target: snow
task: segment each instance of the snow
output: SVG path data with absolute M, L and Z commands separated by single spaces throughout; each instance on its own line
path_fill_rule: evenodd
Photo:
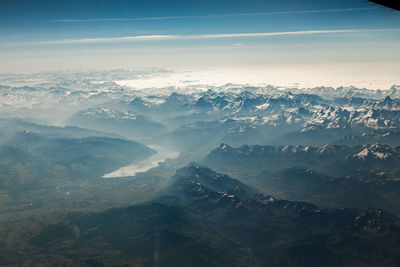
M 385 159 L 389 157 L 389 154 L 388 153 L 376 152 L 372 152 L 374 156 L 380 159 Z
M 271 104 L 267 102 L 261 105 L 259 105 L 255 107 L 257 110 L 263 110 L 267 109 L 270 105 Z
M 355 155 L 353 156 L 360 158 L 360 159 L 364 159 L 369 155 L 369 151 L 368 148 L 364 148 L 362 151 Z

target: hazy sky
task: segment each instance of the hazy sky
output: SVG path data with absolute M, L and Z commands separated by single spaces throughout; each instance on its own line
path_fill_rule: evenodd
M 381 69 L 390 66 L 392 75 L 400 74 L 399 64 L 400 60 L 400 13 L 370 3 L 364 0 L 351 0 L 313 1 L 309 0 L 249 1 L 164 1 L 90 0 L 51 1 L 1 0 L 0 5 L 0 72 L 29 72 L 60 69 L 166 67 L 173 68 L 232 66 L 296 66 L 304 64 L 310 66 L 334 66 L 339 69 L 342 64 L 362 65 L 367 64 L 377 65 Z

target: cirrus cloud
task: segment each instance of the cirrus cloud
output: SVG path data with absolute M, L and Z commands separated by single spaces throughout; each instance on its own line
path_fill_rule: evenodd
M 192 39 L 211 39 L 234 38 L 274 37 L 279 36 L 302 35 L 334 34 L 341 33 L 360 33 L 383 32 L 396 32 L 400 31 L 400 28 L 395 28 L 391 29 L 348 29 L 326 30 L 314 30 L 296 31 L 274 32 L 243 33 L 232 33 L 210 34 L 182 35 L 144 35 L 132 36 L 114 37 L 94 38 L 72 39 L 52 40 L 48 41 L 30 42 L 29 45 L 52 45 L 96 43 L 124 42 L 141 41 L 156 41 L 169 40 Z

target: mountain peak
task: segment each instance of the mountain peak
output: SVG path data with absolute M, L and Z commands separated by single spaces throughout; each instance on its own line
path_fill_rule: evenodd
M 225 152 L 226 152 L 232 149 L 232 147 L 224 143 L 221 143 L 219 147 L 217 149 L 222 151 Z
M 386 96 L 386 99 L 385 97 L 384 102 L 392 102 L 392 100 L 390 96 Z
M 256 193 L 256 190 L 247 185 L 244 184 L 239 181 L 224 174 L 218 173 L 197 163 L 190 163 L 189 165 L 176 171 L 176 174 L 171 179 L 170 185 L 167 188 L 166 193 L 182 197 L 190 200 L 194 194 L 198 197 L 199 193 L 202 193 L 204 197 L 208 197 L 211 193 L 221 193 L 227 196 L 234 196 L 240 199 L 246 199 Z

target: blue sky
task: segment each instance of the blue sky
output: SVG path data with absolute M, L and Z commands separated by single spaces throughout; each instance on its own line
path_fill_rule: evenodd
M 121 0 L 107 1 L 103 0 L 79 1 L 41 1 L 1 0 L 0 5 L 0 61 L 4 63 L 0 68 L 0 72 L 33 71 L 60 69 L 137 67 L 184 67 L 209 66 L 311 63 L 328 64 L 340 62 L 378 63 L 400 62 L 400 13 L 370 3 L 364 0 L 351 0 L 313 1 L 309 0 L 251 1 L 133 1 Z

